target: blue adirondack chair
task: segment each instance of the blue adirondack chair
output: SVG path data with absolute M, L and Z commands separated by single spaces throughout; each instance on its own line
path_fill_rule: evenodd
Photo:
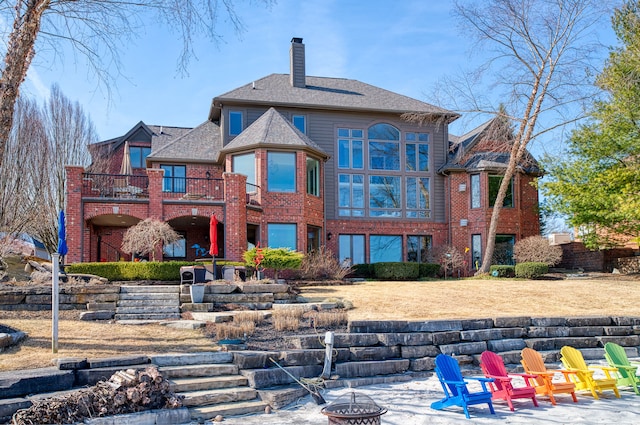
M 468 406 L 478 404 L 488 404 L 491 414 L 495 414 L 491 399 L 492 399 L 492 394 L 487 387 L 487 383 L 493 381 L 493 379 L 481 377 L 463 377 L 458 363 L 453 357 L 439 353 L 435 361 L 436 366 L 435 370 L 444 392 L 445 396 L 442 400 L 432 403 L 431 408 L 437 410 L 441 410 L 451 406 L 458 406 L 463 408 L 466 418 L 470 418 Z M 470 380 L 479 381 L 483 390 L 475 392 L 470 392 L 467 386 Z

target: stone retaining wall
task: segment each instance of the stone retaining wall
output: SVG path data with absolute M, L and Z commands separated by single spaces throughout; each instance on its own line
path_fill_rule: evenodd
M 99 304 L 105 307 L 111 305 L 114 311 L 120 290 L 120 285 L 60 285 L 59 310 L 87 310 L 89 304 Z M 23 310 L 36 311 L 51 310 L 52 298 L 52 293 L 51 286 L 15 286 L 4 289 L 0 293 L 0 310 Z

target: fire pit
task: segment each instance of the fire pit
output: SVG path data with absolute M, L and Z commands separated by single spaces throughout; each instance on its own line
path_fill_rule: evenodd
M 381 423 L 380 416 L 387 412 L 387 409 L 379 406 L 368 396 L 352 392 L 342 396 L 321 410 L 321 413 L 327 416 L 329 425 L 377 425 Z

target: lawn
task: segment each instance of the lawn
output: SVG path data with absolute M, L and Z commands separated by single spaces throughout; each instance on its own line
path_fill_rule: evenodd
M 640 303 L 628 301 L 640 299 L 640 280 L 610 276 L 606 279 L 570 279 L 553 281 L 537 280 L 446 280 L 422 282 L 363 282 L 351 285 L 335 286 L 311 286 L 301 288 L 301 295 L 312 301 L 337 299 L 350 301 L 355 307 L 349 311 L 349 320 L 417 320 L 483 318 L 515 316 L 557 317 L 578 316 L 640 316 Z M 83 322 L 76 320 L 79 312 L 62 312 L 59 324 L 59 351 L 55 355 L 51 349 L 51 312 L 20 312 L 0 311 L 0 323 L 27 332 L 29 337 L 19 346 L 0 353 L 0 371 L 50 366 L 55 358 L 66 357 L 97 358 L 133 354 L 206 351 L 216 350 L 218 346 L 200 330 L 178 330 L 159 325 L 128 326 L 105 322 Z

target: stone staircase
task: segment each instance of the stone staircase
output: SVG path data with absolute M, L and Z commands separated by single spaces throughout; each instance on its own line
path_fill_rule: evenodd
M 189 410 L 192 420 L 202 423 L 219 415 L 225 417 L 264 412 L 268 404 L 260 399 L 257 390 L 248 386 L 247 378 L 239 374 L 239 366 L 233 363 L 233 354 L 228 352 L 210 352 L 204 353 L 169 355 L 163 355 L 152 358 L 153 363 L 157 365 L 162 374 L 170 381 L 172 391 L 184 397 L 183 403 Z
M 121 286 L 118 300 L 116 305 L 115 320 L 121 323 L 135 323 L 166 320 L 173 319 L 180 319 L 180 287 L 177 285 L 149 285 L 145 286 L 139 285 L 132 285 L 130 286 Z

